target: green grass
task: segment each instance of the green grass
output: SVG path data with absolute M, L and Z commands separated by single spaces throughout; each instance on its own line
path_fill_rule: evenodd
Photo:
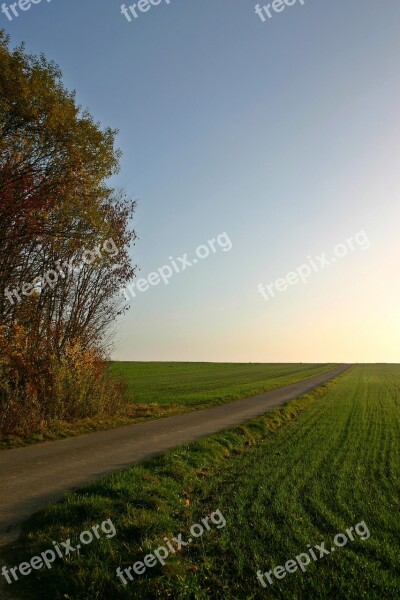
M 125 362 L 115 362 L 110 364 L 110 371 L 125 380 L 127 385 L 128 404 L 124 413 L 109 417 L 99 416 L 70 422 L 54 421 L 41 431 L 33 431 L 29 437 L 8 436 L 0 438 L 0 450 L 17 447 L 110 429 L 135 423 L 167 417 L 241 399 L 306 379 L 334 368 L 336 364 L 275 364 L 189 363 Z
M 38 571 L 20 583 L 13 583 L 12 590 L 27 599 L 112 600 L 142 599 L 205 600 L 209 598 L 247 600 L 275 598 L 285 600 L 322 599 L 393 599 L 399 596 L 400 566 L 400 366 L 357 366 L 336 380 L 268 415 L 186 446 L 169 451 L 141 466 L 136 466 L 67 496 L 65 500 L 30 520 L 25 529 L 25 539 L 1 558 L 13 566 L 50 547 L 52 540 L 78 539 L 80 532 L 111 516 L 118 533 L 113 539 L 95 541 L 64 563 L 60 558 L 51 571 Z M 218 531 L 215 527 L 181 552 L 172 556 L 163 568 L 154 567 L 125 588 L 115 576 L 115 569 L 128 567 L 162 544 L 164 536 L 172 537 L 180 533 L 187 539 L 190 526 L 218 508 L 226 519 L 226 527 Z M 264 590 L 256 579 L 256 570 L 269 571 L 324 540 L 330 549 L 334 535 L 364 520 L 372 536 L 366 541 L 357 540 L 308 566 L 306 573 L 289 574 Z
M 305 379 L 334 368 L 336 364 L 263 364 L 201 363 L 145 362 L 113 362 L 111 366 L 111 371 L 123 377 L 127 383 L 129 395 L 133 403 L 146 404 L 155 404 L 161 406 L 172 406 L 194 409 L 204 408 L 252 396 Z

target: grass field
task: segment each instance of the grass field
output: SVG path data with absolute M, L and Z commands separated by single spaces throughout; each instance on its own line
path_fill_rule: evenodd
M 115 362 L 110 364 L 110 370 L 126 382 L 128 404 L 124 413 L 109 417 L 99 416 L 70 422 L 54 421 L 43 431 L 34 432 L 28 437 L 0 437 L 0 450 L 110 429 L 134 423 L 163 418 L 244 398 L 303 380 L 333 368 L 336 364 L 286 364 L 178 363 L 135 362 Z
M 12 590 L 26 599 L 77 600 L 175 599 L 180 600 L 232 599 L 249 600 L 272 598 L 290 600 L 317 599 L 394 599 L 399 597 L 400 565 L 400 366 L 358 366 L 317 390 L 266 416 L 169 452 L 143 465 L 134 467 L 68 496 L 65 500 L 30 520 L 26 527 L 27 538 L 1 557 L 13 566 L 51 547 L 52 541 L 77 540 L 81 532 L 110 517 L 118 533 L 111 539 L 100 539 L 66 559 L 54 562 L 52 570 L 41 570 L 12 585 Z M 214 526 L 191 544 L 168 558 L 164 567 L 154 566 L 125 587 L 114 573 L 117 567 L 127 568 L 165 543 L 164 539 L 183 533 L 183 539 L 188 540 L 190 526 L 218 509 L 224 517 L 227 525 L 220 529 Z M 333 546 L 333 537 L 363 521 L 371 534 L 367 540 L 357 536 L 345 546 L 308 565 L 304 573 L 299 569 L 263 589 L 256 576 L 257 570 L 268 571 L 307 551 L 307 544 Z
M 110 371 L 122 376 L 127 383 L 129 396 L 133 403 L 168 407 L 200 409 L 252 396 L 308 378 L 333 368 L 336 364 L 267 364 L 197 363 L 122 362 L 113 362 Z

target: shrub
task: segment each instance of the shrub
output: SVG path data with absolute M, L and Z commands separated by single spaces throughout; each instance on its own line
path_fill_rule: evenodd
M 62 357 L 56 356 L 49 343 L 44 341 L 30 345 L 29 332 L 19 325 L 15 325 L 9 330 L 0 325 L 0 434 L 25 436 L 44 431 L 54 420 L 71 421 L 88 417 L 109 416 L 124 412 L 126 404 L 124 384 L 108 372 L 107 362 L 98 350 L 92 348 L 87 349 L 81 341 L 68 342 Z

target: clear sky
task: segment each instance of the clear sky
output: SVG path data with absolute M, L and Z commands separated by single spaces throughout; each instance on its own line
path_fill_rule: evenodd
M 132 298 L 130 312 L 120 320 L 114 357 L 120 360 L 180 360 L 266 362 L 293 361 L 400 362 L 400 276 L 399 272 L 400 186 L 400 2 L 392 0 L 305 0 L 261 20 L 255 13 L 255 0 L 163 0 L 128 23 L 117 0 L 43 0 L 11 21 L 0 12 L 0 25 L 10 34 L 13 45 L 25 40 L 28 51 L 45 54 L 61 66 L 66 86 L 77 90 L 78 100 L 103 124 L 119 129 L 118 143 L 123 152 L 121 171 L 114 182 L 140 201 L 134 224 L 140 239 L 131 252 L 143 278 L 186 253 L 192 262 L 197 247 L 226 232 L 215 252 L 171 277 L 167 286 L 162 281 Z M 354 236 L 345 256 L 337 257 L 334 248 Z M 259 293 L 258 284 L 270 285 L 281 279 L 272 295 Z M 322 266 L 314 257 L 325 254 L 331 264 Z M 292 274 L 302 263 L 305 282 Z

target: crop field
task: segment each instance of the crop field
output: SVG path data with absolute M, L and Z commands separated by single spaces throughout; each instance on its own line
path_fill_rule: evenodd
M 193 363 L 154 362 L 114 362 L 111 366 L 111 371 L 122 376 L 127 383 L 129 396 L 135 404 L 154 404 L 165 407 L 171 406 L 196 409 L 203 408 L 252 396 L 305 379 L 334 368 L 336 364 L 271 364 Z
M 104 519 L 111 518 L 116 534 L 108 540 L 103 536 L 66 558 L 55 561 L 51 570 L 41 570 L 11 585 L 14 594 L 24 599 L 84 600 L 173 599 L 180 600 L 233 599 L 237 600 L 274 599 L 291 600 L 335 598 L 357 600 L 361 598 L 391 600 L 399 597 L 400 583 L 400 365 L 359 365 L 318 389 L 262 417 L 180 448 L 174 449 L 139 466 L 135 466 L 68 495 L 63 502 L 53 505 L 30 520 L 25 527 L 25 538 L 1 557 L 9 564 L 17 564 L 51 547 L 53 540 L 76 540 L 81 532 Z M 200 524 L 206 515 L 215 515 L 202 535 L 165 558 L 164 565 L 159 562 L 139 574 L 130 570 L 147 556 L 181 533 L 187 541 L 194 524 Z M 118 568 L 125 574 L 126 585 L 115 575 Z M 271 584 L 265 575 L 264 586 L 257 574 L 270 573 Z M 292 559 L 301 556 L 295 569 Z
M 0 449 L 26 445 L 84 434 L 150 420 L 167 417 L 241 399 L 306 379 L 332 369 L 337 365 L 333 363 L 309 364 L 260 364 L 204 363 L 114 362 L 109 365 L 110 371 L 125 383 L 126 389 L 126 404 L 123 411 L 111 416 L 100 414 L 91 418 L 77 419 L 71 422 L 57 420 L 50 422 L 46 428 L 33 431 L 27 436 L 0 436 Z

